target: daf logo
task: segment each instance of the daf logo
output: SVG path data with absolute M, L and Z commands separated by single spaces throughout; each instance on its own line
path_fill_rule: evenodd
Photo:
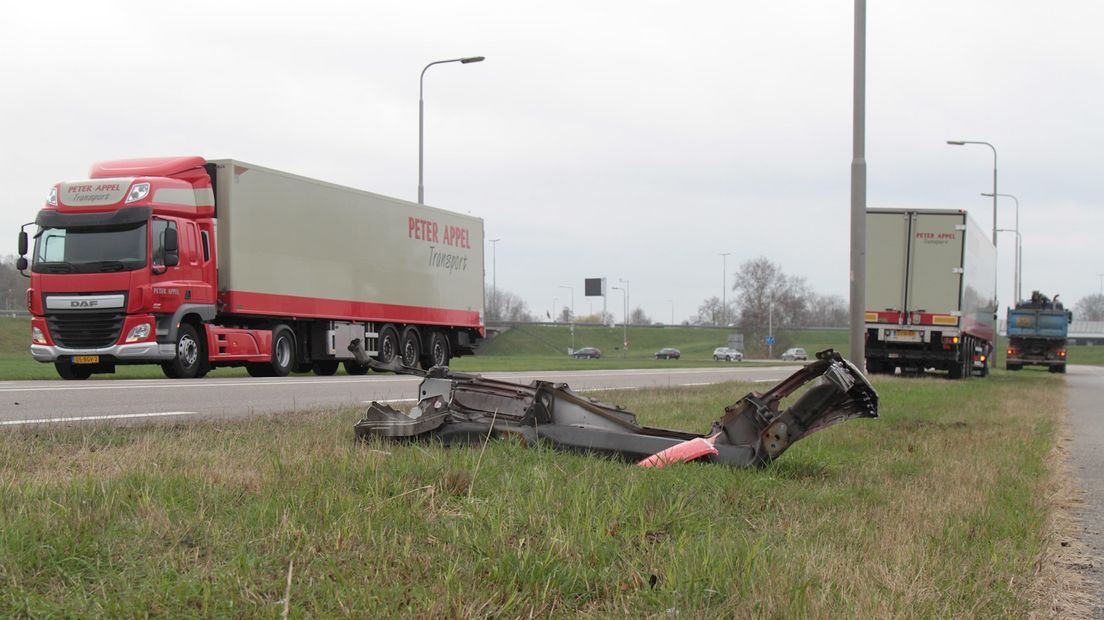
M 98 300 L 74 300 L 70 301 L 70 308 L 83 308 L 94 307 L 98 305 Z

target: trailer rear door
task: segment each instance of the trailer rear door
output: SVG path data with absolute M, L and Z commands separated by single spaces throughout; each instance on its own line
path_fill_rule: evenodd
M 962 277 L 963 244 L 965 234 L 964 215 L 953 213 L 925 213 L 921 211 L 914 213 L 911 237 L 912 250 L 909 262 L 908 295 L 908 310 L 912 312 L 947 314 L 960 311 L 959 303 Z
M 909 217 L 907 213 L 899 212 L 882 212 L 870 211 L 867 216 L 866 298 L 865 305 L 869 311 L 891 311 L 898 312 L 904 309 L 905 280 L 909 239 Z

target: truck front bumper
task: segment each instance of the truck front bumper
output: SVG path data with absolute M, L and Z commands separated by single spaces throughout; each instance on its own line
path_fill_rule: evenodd
M 142 342 L 138 343 L 115 345 L 108 347 L 89 349 L 74 349 L 55 346 L 34 344 L 29 348 L 34 359 L 40 362 L 53 362 L 59 359 L 79 355 L 97 355 L 103 357 L 111 357 L 120 361 L 165 361 L 172 360 L 175 356 L 174 344 L 161 344 L 154 342 Z

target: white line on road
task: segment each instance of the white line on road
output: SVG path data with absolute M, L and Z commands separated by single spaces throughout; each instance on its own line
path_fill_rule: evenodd
M 93 416 L 88 416 L 61 418 L 47 418 L 22 420 L 0 421 L 0 426 L 9 425 L 45 424 L 111 420 L 122 419 L 145 418 L 196 415 L 198 412 L 182 411 L 175 412 L 166 412 Z

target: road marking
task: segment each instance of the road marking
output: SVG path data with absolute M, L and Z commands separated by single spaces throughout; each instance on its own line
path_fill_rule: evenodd
M 44 424 L 112 420 L 122 419 L 145 418 L 196 415 L 197 412 L 183 411 L 175 412 L 144 413 L 136 414 L 124 414 L 93 416 L 88 416 L 61 418 L 49 418 L 5 421 L 0 421 L 0 426 L 11 425 Z

